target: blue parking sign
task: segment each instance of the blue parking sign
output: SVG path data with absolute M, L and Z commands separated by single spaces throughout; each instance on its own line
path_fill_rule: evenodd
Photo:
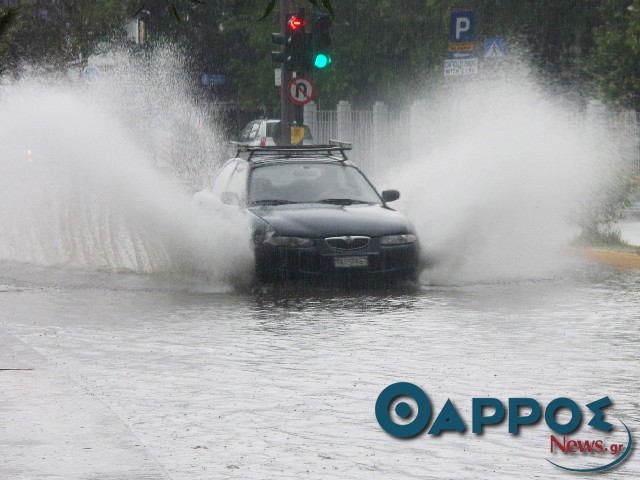
M 470 9 L 466 9 L 462 10 L 456 10 L 451 13 L 450 26 L 450 43 L 463 42 L 471 42 L 475 41 L 474 22 L 474 12 Z

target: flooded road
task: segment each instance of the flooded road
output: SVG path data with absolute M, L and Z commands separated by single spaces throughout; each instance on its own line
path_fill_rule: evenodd
M 4 265 L 1 292 L 0 327 L 42 355 L 58 374 L 67 376 L 116 415 L 170 479 L 240 478 L 245 479 L 298 478 L 559 478 L 567 474 L 547 462 L 547 458 L 573 467 L 606 463 L 598 457 L 575 459 L 549 454 L 550 430 L 543 422 L 523 429 L 519 436 L 508 435 L 506 423 L 487 429 L 483 436 L 471 434 L 471 398 L 494 397 L 505 403 L 512 397 L 532 397 L 544 406 L 557 397 L 568 397 L 580 404 L 587 420 L 585 404 L 608 395 L 614 401 L 606 416 L 617 427 L 609 441 L 625 441 L 620 419 L 636 434 L 640 425 L 640 282 L 640 273 L 577 263 L 552 276 L 504 282 L 433 284 L 423 277 L 423 285 L 384 291 L 286 290 L 207 292 L 187 284 L 142 275 L 57 272 Z M 401 380 L 417 384 L 429 395 L 436 415 L 449 397 L 467 423 L 465 434 L 422 435 L 406 442 L 389 436 L 377 424 L 373 408 L 378 395 L 386 386 Z M 633 456 L 608 474 L 606 478 L 637 478 L 640 474 L 639 461 Z M 3 478 L 24 478 L 10 473 L 30 455 L 16 448 L 7 450 Z M 64 479 L 65 455 L 47 462 Z M 585 419 L 581 435 L 591 439 Z

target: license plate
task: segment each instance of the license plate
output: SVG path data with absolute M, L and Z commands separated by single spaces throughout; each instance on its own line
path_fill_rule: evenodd
M 368 256 L 346 256 L 344 257 L 334 257 L 334 266 L 337 268 L 351 268 L 368 267 Z

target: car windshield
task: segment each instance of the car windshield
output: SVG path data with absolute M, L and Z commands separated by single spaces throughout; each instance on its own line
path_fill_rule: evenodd
M 251 205 L 295 203 L 322 203 L 347 205 L 357 203 L 381 203 L 380 198 L 377 193 L 358 170 L 354 167 L 337 163 L 289 163 L 283 164 L 264 165 L 254 169 L 251 174 L 249 190 L 249 200 Z

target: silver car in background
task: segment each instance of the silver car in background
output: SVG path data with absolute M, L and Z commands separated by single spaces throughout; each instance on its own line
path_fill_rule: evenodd
M 244 127 L 239 136 L 237 142 L 231 142 L 235 145 L 246 146 L 277 146 L 280 142 L 280 120 L 272 119 L 258 119 L 250 122 Z M 304 145 L 314 145 L 314 141 L 312 133 L 308 125 L 303 125 L 304 129 L 304 137 L 302 143 Z

